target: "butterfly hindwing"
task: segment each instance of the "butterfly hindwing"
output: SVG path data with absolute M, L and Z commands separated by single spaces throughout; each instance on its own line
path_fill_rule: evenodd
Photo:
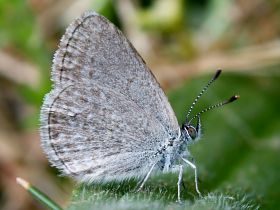
M 125 96 L 101 85 L 96 84 L 89 88 L 81 87 L 70 84 L 61 89 L 54 89 L 46 98 L 41 113 L 41 133 L 42 145 L 52 164 L 61 170 L 64 174 L 69 175 L 81 180 L 108 180 L 128 178 L 134 176 L 144 176 L 151 164 L 157 161 L 153 155 L 156 151 L 168 137 L 163 126 L 152 116 L 148 116 L 142 108 Z

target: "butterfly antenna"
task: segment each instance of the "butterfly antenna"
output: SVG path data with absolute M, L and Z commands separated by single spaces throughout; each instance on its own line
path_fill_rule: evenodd
M 218 69 L 213 77 L 201 91 L 197 96 L 193 102 L 189 110 L 188 111 L 186 118 L 186 123 L 188 120 L 188 118 L 194 107 L 200 98 L 203 94 L 216 79 L 218 78 L 222 71 L 220 68 L 219 71 Z
M 209 111 L 209 110 L 213 110 L 212 109 L 220 107 L 230 103 L 238 99 L 239 98 L 241 97 L 239 95 L 235 95 L 233 96 L 227 100 L 214 105 L 210 106 L 196 114 L 196 115 L 189 120 L 189 123 L 194 119 L 196 118 L 202 114 Z

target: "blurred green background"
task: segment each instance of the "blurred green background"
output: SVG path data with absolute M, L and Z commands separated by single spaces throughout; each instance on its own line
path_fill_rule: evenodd
M 119 27 L 128 37 L 152 70 L 166 92 L 181 124 L 188 109 L 197 94 L 218 68 L 224 69 L 223 75 L 202 98 L 195 110 L 196 112 L 207 106 L 227 98 L 236 92 L 242 96 L 239 101 L 215 111 L 209 112 L 202 117 L 204 133 L 202 140 L 190 148 L 195 158 L 201 182 L 200 189 L 207 198 L 198 199 L 194 189 L 193 174 L 192 170 L 186 170 L 184 177 L 187 188 L 183 193 L 184 201 L 195 209 L 224 209 L 227 205 L 233 209 L 253 209 L 258 206 L 262 209 L 279 209 L 280 187 L 280 111 L 280 3 L 276 0 L 254 0 L 250 1 L 234 0 L 221 1 L 217 0 L 117 0 L 113 1 L 107 0 L 32 0 L 24 1 L 16 0 L 10 1 L 0 0 L 0 203 L 1 209 L 41 209 L 43 208 L 15 183 L 15 177 L 19 176 L 28 180 L 45 192 L 64 207 L 71 205 L 70 209 L 79 209 L 94 206 L 100 209 L 172 209 L 188 207 L 176 205 L 177 174 L 157 176 L 148 181 L 144 192 L 137 194 L 129 192 L 137 182 L 133 181 L 119 184 L 114 183 L 90 186 L 77 186 L 73 181 L 58 176 L 58 172 L 50 167 L 40 147 L 39 134 L 39 112 L 43 97 L 51 88 L 50 75 L 53 54 L 67 25 L 86 10 L 94 10 L 104 15 Z M 72 188 L 76 188 L 72 197 L 74 203 L 70 204 Z M 80 206 L 81 199 L 84 206 Z

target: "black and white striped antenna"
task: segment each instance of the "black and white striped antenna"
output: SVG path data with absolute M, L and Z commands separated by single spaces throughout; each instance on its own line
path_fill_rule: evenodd
M 201 91 L 197 96 L 193 102 L 191 106 L 188 111 L 186 118 L 186 123 L 188 123 L 188 120 L 189 116 L 191 113 L 194 107 L 199 100 L 200 98 L 203 94 L 209 87 L 220 75 L 222 71 L 220 68 L 219 71 L 218 69 L 213 77 Z
M 239 95 L 235 95 L 233 96 L 227 100 L 222 102 L 217 103 L 219 104 L 212 105 L 208 107 L 201 111 L 191 118 L 188 122 L 188 124 L 194 119 L 201 115 L 202 114 L 209 111 L 210 110 L 217 108 L 232 102 L 238 99 L 239 98 L 241 97 Z

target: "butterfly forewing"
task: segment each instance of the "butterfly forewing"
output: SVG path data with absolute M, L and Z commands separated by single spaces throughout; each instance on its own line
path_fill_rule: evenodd
M 128 97 L 144 109 L 147 113 L 155 116 L 167 129 L 174 130 L 178 130 L 178 123 L 174 113 L 163 91 L 160 87 L 153 74 L 146 65 L 143 60 L 123 34 L 111 23 L 105 18 L 93 12 L 87 12 L 70 25 L 61 41 L 60 46 L 53 61 L 52 79 L 56 86 L 64 83 L 69 80 L 73 83 L 79 83 L 83 86 L 90 86 L 93 84 L 98 83 L 120 92 Z

